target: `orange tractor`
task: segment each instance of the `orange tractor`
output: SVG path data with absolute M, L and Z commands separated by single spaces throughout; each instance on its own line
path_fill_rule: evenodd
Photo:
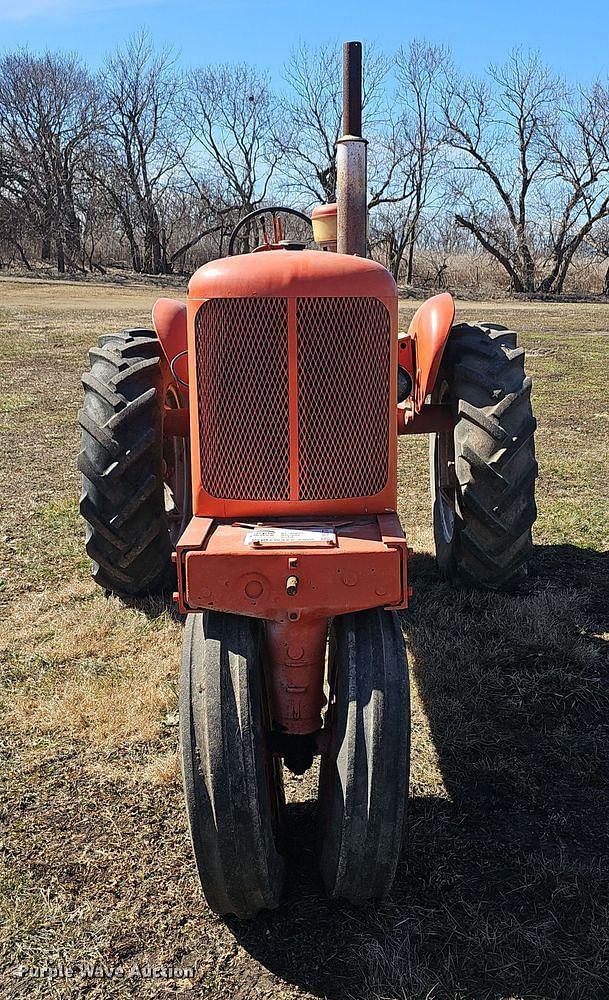
M 104 336 L 92 351 L 81 414 L 83 494 L 81 504 L 94 578 L 105 590 L 134 597 L 171 587 L 186 623 L 180 685 L 180 745 L 189 828 L 204 893 L 213 911 L 245 917 L 279 903 L 284 875 L 282 848 L 283 766 L 301 774 L 320 756 L 318 817 L 319 865 L 329 895 L 357 902 L 382 897 L 391 887 L 401 846 L 409 788 L 409 674 L 398 613 L 410 597 L 407 544 L 397 514 L 397 435 L 428 433 L 436 557 L 443 574 L 464 584 L 493 589 L 513 587 L 525 571 L 531 548 L 536 470 L 530 388 L 514 333 L 494 324 L 455 325 L 452 296 L 441 294 L 419 308 L 407 333 L 398 333 L 398 292 L 389 271 L 366 257 L 366 143 L 361 134 L 361 45 L 345 45 L 344 130 L 337 151 L 338 202 L 313 211 L 314 250 L 285 238 L 284 221 L 294 214 L 300 227 L 312 221 L 293 209 L 263 208 L 241 220 L 230 242 L 229 257 L 202 266 L 189 282 L 187 305 L 163 298 L 153 308 L 154 331 L 135 329 Z M 232 254 L 250 240 L 261 221 L 262 240 L 252 253 Z

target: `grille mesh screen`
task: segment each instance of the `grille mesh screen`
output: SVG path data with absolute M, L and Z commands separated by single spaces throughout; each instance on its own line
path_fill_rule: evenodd
M 289 405 L 287 315 L 287 300 L 278 298 L 209 299 L 198 311 L 195 324 L 200 432 L 201 479 L 203 488 L 212 496 L 226 499 L 289 500 Z
M 303 500 L 372 496 L 381 491 L 387 482 L 389 453 L 388 424 L 390 361 L 390 316 L 384 305 L 377 298 L 300 298 L 297 303 L 299 406 L 299 497 Z
M 298 499 L 311 501 L 376 495 L 385 487 L 388 475 L 391 324 L 387 309 L 377 298 L 297 298 Z M 257 298 L 212 299 L 202 304 L 195 321 L 202 486 L 211 496 L 228 499 L 283 501 L 290 499 L 290 450 L 288 304 L 285 298 Z

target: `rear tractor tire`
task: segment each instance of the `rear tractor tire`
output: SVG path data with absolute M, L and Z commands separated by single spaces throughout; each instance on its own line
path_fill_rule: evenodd
M 532 549 L 531 529 L 536 517 L 535 486 L 537 471 L 534 443 L 535 422 L 531 405 L 531 379 L 524 374 L 524 349 L 516 345 L 516 334 L 496 324 L 461 325 L 451 331 L 432 401 L 451 403 L 456 421 L 454 431 L 430 436 L 430 471 L 436 556 L 441 571 L 447 578 L 467 585 L 493 590 L 510 590 L 525 576 Z
M 155 332 L 136 329 L 100 337 L 99 346 L 90 351 L 91 370 L 82 377 L 86 397 L 78 418 L 81 430 L 81 451 L 77 462 L 84 484 L 79 508 L 86 523 L 86 550 L 92 561 L 92 573 L 96 582 L 107 591 L 126 597 L 139 597 L 174 587 L 175 573 L 171 560 L 172 549 L 186 524 L 190 509 L 190 480 L 188 446 L 186 438 L 163 438 L 163 419 L 166 408 L 184 405 Z

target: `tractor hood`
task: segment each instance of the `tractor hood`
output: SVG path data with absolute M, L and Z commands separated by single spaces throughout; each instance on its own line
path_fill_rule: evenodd
M 312 250 L 295 250 L 276 249 L 225 258 L 211 262 L 198 269 L 189 282 L 188 294 L 192 301 L 223 297 L 373 297 L 386 300 L 396 298 L 397 290 L 393 278 L 383 266 L 366 258 Z

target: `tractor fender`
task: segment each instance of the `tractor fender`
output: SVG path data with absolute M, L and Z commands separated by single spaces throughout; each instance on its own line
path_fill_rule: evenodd
M 420 412 L 427 397 L 433 390 L 444 351 L 455 317 L 455 306 L 452 294 L 445 292 L 431 298 L 421 305 L 411 321 L 408 333 L 414 344 L 415 373 L 413 399 L 415 412 Z
M 155 303 L 152 310 L 152 318 L 154 327 L 173 375 L 182 388 L 187 390 L 188 386 L 187 324 L 187 308 L 184 302 L 168 298 L 158 298 Z

